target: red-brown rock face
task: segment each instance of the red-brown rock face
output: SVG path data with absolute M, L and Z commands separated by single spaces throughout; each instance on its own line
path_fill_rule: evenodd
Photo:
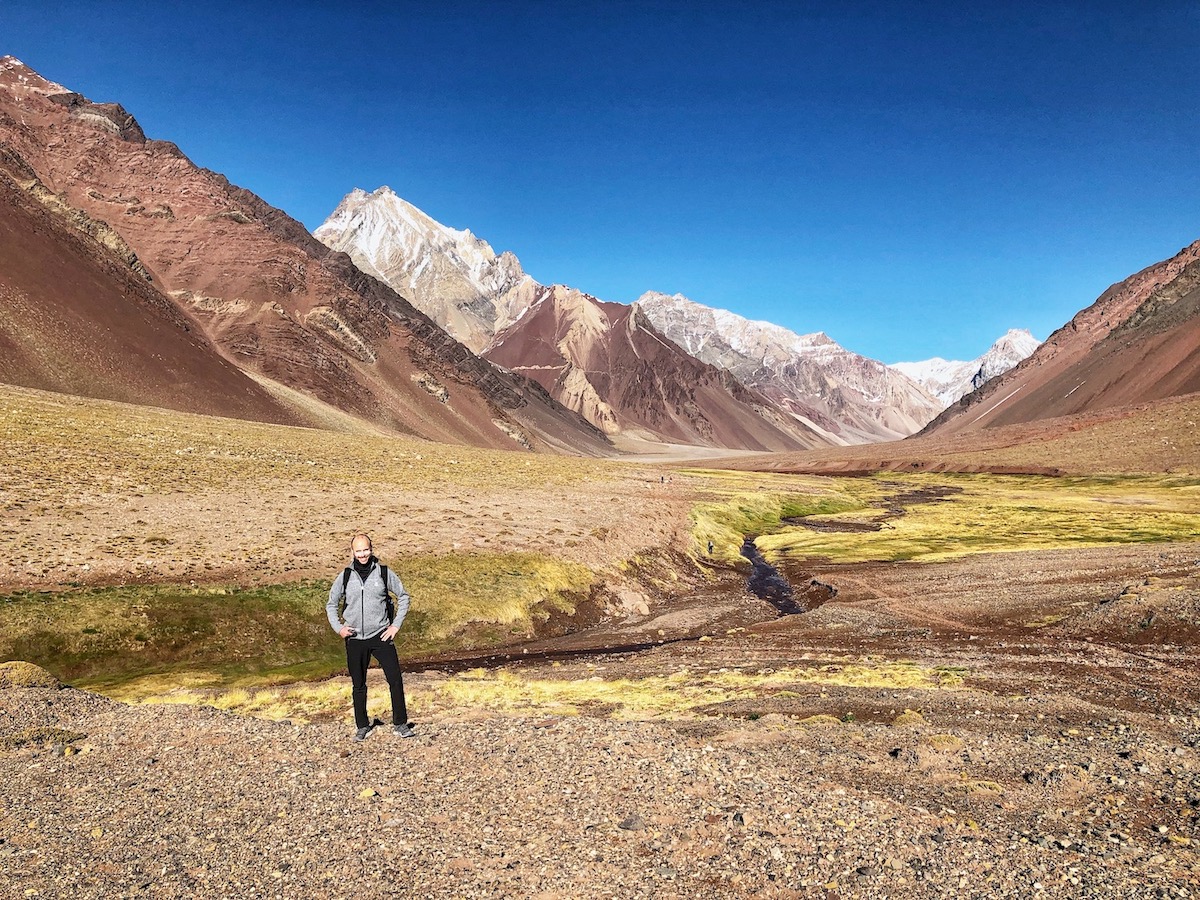
M 1150 267 L 1113 286 L 1050 337 L 1024 362 L 953 405 L 921 433 L 944 435 L 1147 402 L 1200 390 L 1200 240 L 1170 259 Z
M 433 439 L 515 449 L 521 443 L 604 452 L 604 442 L 594 431 L 512 377 L 499 373 L 446 335 L 390 289 L 357 271 L 344 255 L 331 253 L 294 220 L 213 172 L 195 166 L 170 142 L 147 140 L 131 116 L 115 104 L 94 104 L 45 80 L 9 56 L 0 61 L 0 145 L 29 165 L 43 184 L 69 204 L 108 224 L 132 250 L 159 290 L 175 302 L 186 318 L 197 323 L 230 361 L 240 367 L 373 422 Z
M 135 258 L 104 225 L 59 202 L 15 156 L 0 149 L 0 380 L 11 384 L 200 413 L 231 416 L 288 424 L 308 424 L 303 417 L 285 406 L 220 354 L 194 321 L 188 318 L 140 272 Z
M 539 382 L 562 403 L 610 434 L 624 432 L 647 438 L 696 445 L 753 450 L 801 449 L 824 445 L 825 441 L 725 372 L 693 358 L 658 333 L 635 307 L 599 301 L 577 290 L 557 286 L 541 289 L 535 302 L 516 323 L 499 334 L 485 352 L 487 358 Z

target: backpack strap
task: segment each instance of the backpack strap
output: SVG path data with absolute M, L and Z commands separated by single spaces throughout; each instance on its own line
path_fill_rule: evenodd
M 392 597 L 388 582 L 389 579 L 387 565 L 379 564 L 380 572 L 384 587 L 385 595 L 385 603 L 389 624 L 395 617 L 395 608 L 392 601 Z
M 347 587 L 352 571 L 351 567 L 346 567 L 342 575 L 341 598 L 338 604 L 338 615 L 339 619 L 343 618 L 346 605 L 346 597 Z

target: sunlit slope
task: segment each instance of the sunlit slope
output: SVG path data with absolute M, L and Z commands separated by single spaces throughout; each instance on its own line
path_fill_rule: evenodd
M 923 436 L 867 447 L 834 448 L 798 453 L 774 454 L 715 461 L 710 466 L 753 471 L 836 473 L 883 471 L 924 471 L 1063 474 L 1071 475 L 1153 473 L 1200 474 L 1200 393 L 1155 402 L 949 436 Z
M 384 555 L 541 552 L 596 568 L 668 542 L 674 529 L 686 522 L 686 508 L 665 491 L 656 470 L 613 463 L 459 447 L 369 432 L 350 434 L 185 414 L 0 385 L 0 497 L 5 513 L 0 530 L 0 589 L 130 581 L 218 581 L 231 578 L 264 584 L 326 574 L 345 563 L 351 532 L 370 530 Z

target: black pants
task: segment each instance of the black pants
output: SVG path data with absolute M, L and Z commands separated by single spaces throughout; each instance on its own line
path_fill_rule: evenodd
M 367 639 L 345 638 L 347 664 L 352 683 L 352 696 L 356 727 L 361 728 L 369 726 L 371 722 L 367 712 L 367 672 L 372 653 L 383 670 L 389 684 L 393 724 L 407 724 L 408 719 L 401 671 L 394 642 L 385 642 L 379 635 Z

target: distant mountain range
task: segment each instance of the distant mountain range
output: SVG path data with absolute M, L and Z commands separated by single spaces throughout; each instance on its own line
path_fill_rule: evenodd
M 1011 331 L 976 361 L 883 364 L 852 353 L 821 334 L 800 335 L 674 296 L 649 292 L 630 305 L 602 301 L 574 288 L 536 283 L 510 252 L 497 255 L 484 240 L 441 225 L 386 189 L 349 194 L 313 237 L 300 223 L 214 172 L 197 167 L 170 142 L 148 139 L 135 119 L 117 103 L 96 103 L 38 75 L 13 57 L 0 57 L 0 381 L 78 394 L 270 422 L 348 429 L 384 428 L 448 443 L 606 455 L 638 441 L 748 450 L 799 450 L 889 440 L 909 434 L 950 435 L 1149 403 L 1200 390 L 1200 242 L 1112 287 L 1039 346 L 1028 332 Z
M 649 439 L 758 447 L 764 419 L 773 431 L 781 429 L 803 445 L 844 444 L 899 439 L 918 430 L 946 406 L 904 372 L 844 349 L 823 334 L 800 336 L 771 323 L 753 321 L 676 296 L 647 292 L 632 305 L 643 314 L 631 317 L 628 306 L 601 301 L 571 287 L 540 285 L 525 273 L 513 253 L 500 254 L 469 231 L 445 227 L 384 186 L 370 193 L 355 188 L 313 234 L 333 249 L 348 253 L 358 267 L 383 279 L 458 339 L 488 358 L 541 383 L 554 397 L 610 435 L 632 428 Z M 602 354 L 578 346 L 587 321 L 608 323 L 591 331 L 608 335 L 617 319 L 666 338 L 693 358 L 730 374 L 748 393 L 726 387 L 719 402 L 715 393 L 650 417 L 645 393 L 628 394 L 629 376 L 641 358 L 630 349 L 628 360 L 608 341 Z M 693 368 L 678 357 L 668 366 L 665 352 L 657 353 L 659 396 L 680 395 L 685 385 L 666 384 Z M 730 410 L 747 402 L 758 407 L 757 428 L 733 430 L 744 435 L 741 442 L 717 422 L 733 423 Z M 556 328 L 547 328 L 544 307 L 531 317 L 525 313 L 548 302 L 556 309 Z M 706 384 L 722 382 L 710 373 Z M 525 328 L 536 333 L 522 338 Z
M 821 333 L 799 335 L 771 323 L 748 320 L 730 312 L 709 308 L 680 296 L 650 292 L 642 295 L 635 304 L 663 334 L 698 358 L 730 371 L 743 383 L 759 391 L 796 416 L 822 430 L 831 443 L 848 444 L 900 439 L 919 429 L 941 410 L 941 406 L 910 378 L 874 360 L 852 353 Z
M 768 398 L 749 388 L 725 370 L 692 357 L 656 331 L 639 307 L 602 301 L 576 290 L 557 285 L 540 288 L 531 306 L 510 326 L 497 334 L 484 352 L 484 357 L 543 385 L 555 398 L 608 433 L 653 442 L 762 450 L 809 448 L 827 444 L 824 435 L 774 405 Z

